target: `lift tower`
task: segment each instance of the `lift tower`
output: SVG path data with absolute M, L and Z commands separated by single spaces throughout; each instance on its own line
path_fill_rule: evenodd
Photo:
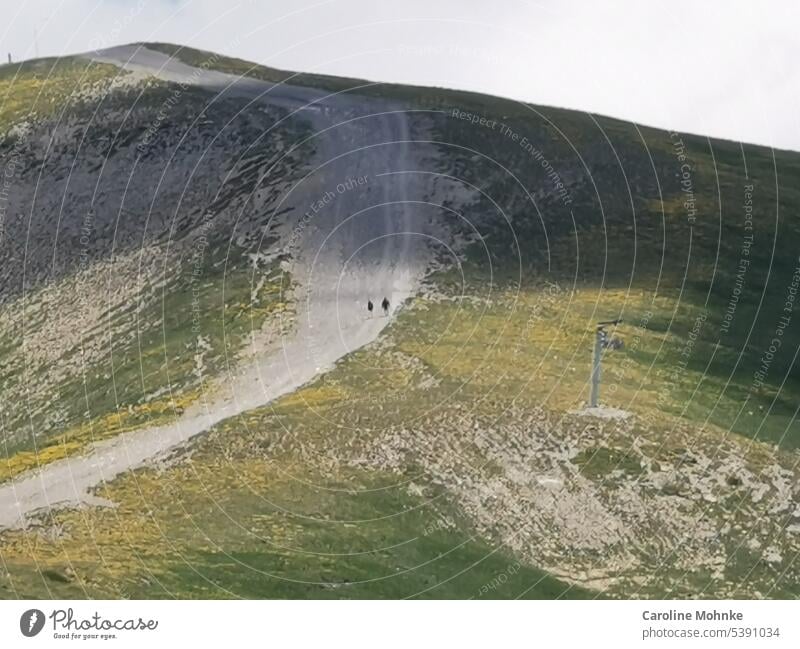
M 618 349 L 622 347 L 622 341 L 619 339 L 609 339 L 605 327 L 610 326 L 618 326 L 622 321 L 622 319 L 598 322 L 596 326 L 594 350 L 591 377 L 591 388 L 589 404 L 590 408 L 597 408 L 599 405 L 599 390 L 601 378 L 601 360 L 603 350 L 609 348 L 614 349 Z

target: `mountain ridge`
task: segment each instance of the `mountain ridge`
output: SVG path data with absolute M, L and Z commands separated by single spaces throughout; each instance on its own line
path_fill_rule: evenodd
M 191 52 L 193 57 L 199 54 L 208 54 L 216 60 L 222 59 L 238 68 L 267 71 L 279 79 L 301 79 L 303 85 L 314 85 L 316 80 L 327 80 L 334 85 L 347 84 L 349 91 L 378 86 L 393 87 L 425 92 L 432 91 L 445 94 L 452 93 L 467 97 L 473 96 L 478 102 L 487 99 L 502 100 L 514 104 L 537 109 L 549 109 L 582 113 L 606 120 L 617 120 L 623 123 L 632 123 L 642 128 L 657 131 L 670 131 L 670 127 L 630 120 L 609 114 L 585 111 L 580 108 L 550 104 L 539 104 L 535 102 L 471 90 L 434 85 L 418 85 L 411 83 L 392 82 L 356 77 L 278 68 L 230 55 L 221 54 L 180 44 L 157 41 L 134 41 L 105 48 L 70 54 L 59 57 L 43 57 L 18 62 L 0 64 L 0 69 L 37 61 L 79 57 L 88 58 L 102 51 L 121 47 L 133 47 L 154 48 L 160 51 L 175 53 L 181 51 Z M 692 138 L 707 138 L 719 142 L 725 142 L 787 153 L 797 153 L 796 150 L 731 138 L 711 136 L 697 131 L 675 131 Z

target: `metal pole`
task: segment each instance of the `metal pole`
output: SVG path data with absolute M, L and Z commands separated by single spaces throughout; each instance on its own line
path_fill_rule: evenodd
M 602 327 L 598 327 L 596 332 L 591 379 L 590 407 L 597 408 L 599 404 L 599 390 L 601 375 L 601 355 L 605 333 Z

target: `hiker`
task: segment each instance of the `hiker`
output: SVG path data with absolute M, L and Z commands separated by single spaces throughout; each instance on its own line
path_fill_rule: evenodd
M 384 297 L 381 305 L 384 312 L 384 315 L 388 315 L 389 306 L 390 306 L 389 300 L 385 297 Z
M 367 307 L 368 311 L 370 314 L 371 315 L 373 311 L 373 304 L 371 300 L 368 300 Z

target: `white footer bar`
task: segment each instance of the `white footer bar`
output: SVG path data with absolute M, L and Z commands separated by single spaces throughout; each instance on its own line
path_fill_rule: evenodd
M 0 601 L 0 647 L 90 646 L 96 643 L 117 647 L 224 647 L 298 647 L 408 649 L 412 647 L 460 648 L 515 647 L 654 647 L 674 646 L 697 647 L 800 647 L 800 602 L 706 601 L 690 602 L 594 601 L 582 602 L 560 601 L 529 602 L 519 601 L 427 601 L 384 602 L 310 601 L 102 601 L 42 602 Z

